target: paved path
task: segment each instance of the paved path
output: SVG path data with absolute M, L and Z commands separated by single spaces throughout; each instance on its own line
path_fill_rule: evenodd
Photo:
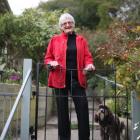
M 53 140 L 58 140 L 57 125 L 57 117 L 55 116 L 53 116 L 47 123 L 46 138 L 47 139 L 45 139 L 44 134 L 45 130 L 43 129 L 45 128 L 38 130 L 38 140 Z M 90 140 L 101 140 L 100 137 L 99 127 L 98 124 L 94 123 L 94 129 L 93 133 L 91 129 L 90 136 Z M 71 140 L 78 140 L 78 130 L 76 129 L 72 129 L 71 132 Z M 76 114 L 74 109 L 71 113 L 71 123 L 73 124 L 77 124 L 77 119 Z M 90 107 L 89 111 L 90 125 L 92 125 L 92 116 L 93 112 L 92 109 L 92 105 L 93 104 L 89 103 L 89 109 Z M 96 110 L 95 107 L 94 109 Z M 72 108 L 74 108 L 73 106 Z
M 57 129 L 51 128 L 47 130 L 46 139 L 47 140 L 58 140 L 58 136 Z M 90 140 L 97 140 L 101 140 L 100 137 L 99 130 L 95 130 L 94 132 L 94 136 L 93 139 L 92 138 L 92 136 L 90 136 Z M 71 140 L 78 140 L 78 134 L 77 130 L 72 130 L 71 133 Z M 45 140 L 44 135 L 44 130 L 39 130 L 38 133 L 38 140 Z

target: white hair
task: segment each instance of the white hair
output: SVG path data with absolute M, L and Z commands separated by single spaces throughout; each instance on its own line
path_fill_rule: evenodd
M 69 13 L 65 13 L 61 15 L 59 19 L 59 28 L 61 29 L 63 23 L 67 20 L 69 20 L 73 22 L 73 23 L 75 27 L 75 22 L 74 17 L 70 14 Z

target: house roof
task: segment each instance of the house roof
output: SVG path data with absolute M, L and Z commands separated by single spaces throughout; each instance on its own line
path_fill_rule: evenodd
M 8 0 L 0 0 L 0 14 L 2 13 L 9 12 L 7 11 L 11 12 L 11 9 L 9 5 Z

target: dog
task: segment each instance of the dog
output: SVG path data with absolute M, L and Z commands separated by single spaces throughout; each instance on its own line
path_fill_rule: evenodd
M 106 105 L 100 104 L 97 112 L 95 115 L 95 122 L 99 123 L 100 129 L 101 140 L 121 140 L 120 136 L 124 128 L 124 123 L 122 122 L 120 122 L 119 118 L 116 114 L 115 116 Z

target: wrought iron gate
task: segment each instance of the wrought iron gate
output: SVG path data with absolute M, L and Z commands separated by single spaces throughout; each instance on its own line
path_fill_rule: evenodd
M 121 93 L 120 86 L 120 85 L 116 83 L 116 78 L 115 69 L 109 70 L 105 70 L 107 69 L 102 70 L 98 69 L 95 73 L 91 73 L 87 74 L 87 78 L 89 83 L 89 86 L 87 90 L 86 89 L 89 108 L 90 128 L 90 140 L 101 140 L 100 129 L 100 125 L 97 123 L 95 123 L 95 115 L 98 111 L 98 107 L 100 104 L 107 105 L 113 113 L 116 120 L 117 116 L 123 116 L 123 121 L 125 125 L 124 130 L 123 136 L 124 136 L 126 140 L 129 140 L 129 135 L 128 131 L 129 119 L 128 107 L 129 101 L 129 93 L 126 87 L 125 92 Z M 54 90 L 49 88 L 46 86 L 45 92 L 41 92 L 40 89 L 40 74 L 45 71 L 46 75 L 42 78 L 46 78 L 46 82 L 47 84 L 47 79 L 49 71 L 49 70 L 45 68 L 44 64 L 40 63 L 37 63 L 36 74 L 36 102 L 35 121 L 34 134 L 31 139 L 40 140 L 58 140 L 57 125 L 56 105 L 55 102 L 56 95 L 52 93 L 54 92 Z M 78 138 L 78 130 L 76 117 L 75 110 L 72 99 L 72 94 L 68 95 L 69 107 L 69 115 L 71 123 L 71 140 L 77 140 Z M 109 80 L 108 81 L 107 75 L 110 75 L 108 74 L 113 74 L 114 79 L 113 81 Z M 42 105 L 43 109 L 39 107 Z M 52 109 L 50 112 L 50 108 Z M 51 118 L 55 118 L 54 120 Z M 51 108 L 50 106 L 51 103 Z M 42 113 L 43 115 L 40 114 Z M 105 138 L 105 133 L 104 136 Z

